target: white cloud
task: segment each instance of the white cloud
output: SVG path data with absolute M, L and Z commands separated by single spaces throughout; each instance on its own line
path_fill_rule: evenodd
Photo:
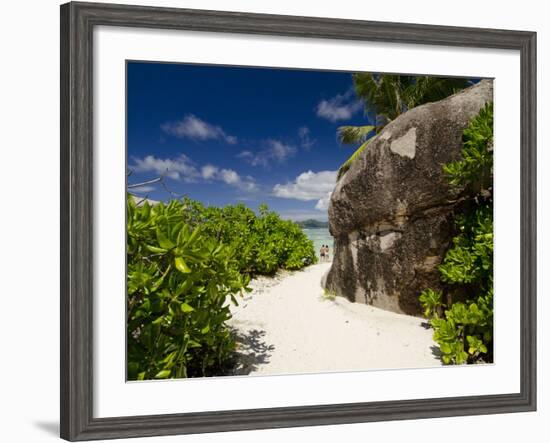
M 179 138 L 188 138 L 196 140 L 207 140 L 211 139 L 224 141 L 230 144 L 237 144 L 237 137 L 227 134 L 221 127 L 209 123 L 199 118 L 192 114 L 187 114 L 182 120 L 175 122 L 168 122 L 161 125 L 161 129 L 166 133 Z
M 257 190 L 257 186 L 254 180 L 251 176 L 242 177 L 233 170 L 229 169 L 222 169 L 220 172 L 220 177 L 222 181 L 229 185 L 236 187 L 241 190 L 245 191 L 250 192 Z
M 254 181 L 250 181 L 246 180 L 248 181 L 243 181 L 239 182 L 238 186 L 241 190 L 249 192 L 253 192 L 257 190 L 258 188 L 255 182 Z
M 315 209 L 323 211 L 327 209 L 330 196 L 336 183 L 337 171 L 325 171 L 315 172 L 309 171 L 301 173 L 293 182 L 289 182 L 285 184 L 276 184 L 273 189 L 273 195 L 277 197 L 305 201 L 318 200 Z
M 307 126 L 303 126 L 298 129 L 298 134 L 300 141 L 300 146 L 305 149 L 308 150 L 315 144 L 316 140 L 310 138 L 310 130 Z
M 257 186 L 253 177 L 249 176 L 242 177 L 235 171 L 231 169 L 221 169 L 215 165 L 209 164 L 202 166 L 199 171 L 190 158 L 182 154 L 175 159 L 161 159 L 150 155 L 143 158 L 134 158 L 134 164 L 128 168 L 134 172 L 152 172 L 159 176 L 164 176 L 176 180 L 188 183 L 197 182 L 201 179 L 208 181 L 218 181 L 237 188 L 241 190 L 251 192 L 256 190 Z M 150 189 L 138 191 L 147 193 Z
M 253 177 L 250 176 L 242 177 L 235 171 L 231 169 L 221 169 L 213 165 L 209 164 L 201 167 L 202 178 L 206 180 L 223 182 L 229 185 L 245 191 L 254 191 L 257 187 Z
M 231 169 L 220 169 L 211 165 L 207 165 L 206 167 L 203 167 L 203 178 L 205 168 L 208 167 L 208 175 L 207 179 L 215 181 L 219 181 L 242 190 L 251 192 L 257 189 L 257 186 L 254 180 L 251 176 L 242 177 L 235 171 Z
M 307 126 L 303 126 L 298 129 L 298 134 L 300 138 L 302 138 L 308 136 L 310 133 L 310 131 L 308 127 Z
M 261 166 L 268 167 L 271 163 L 273 161 L 280 163 L 284 162 L 295 154 L 296 150 L 294 146 L 285 143 L 275 139 L 269 139 L 264 142 L 266 148 L 254 153 L 247 150 L 240 152 L 236 157 L 243 159 L 253 166 Z
M 129 168 L 136 172 L 153 172 L 160 176 L 165 176 L 176 180 L 180 180 L 186 182 L 195 182 L 200 175 L 190 158 L 182 154 L 175 159 L 163 159 L 150 155 L 143 158 L 134 158 L 134 165 Z
M 254 155 L 251 151 L 245 150 L 241 152 L 237 155 L 237 158 L 248 159 L 250 159 L 254 157 Z
M 237 184 L 241 180 L 239 176 L 234 170 L 228 169 L 222 169 L 220 172 L 220 176 L 221 180 L 228 184 Z
M 207 180 L 213 178 L 218 172 L 219 168 L 215 166 L 208 164 L 201 168 L 201 174 L 203 178 Z
M 317 116 L 324 118 L 332 122 L 335 122 L 349 119 L 362 108 L 362 104 L 353 97 L 353 90 L 351 89 L 344 94 L 339 94 L 327 100 L 321 100 L 317 106 L 316 113 L 317 111 Z
M 249 176 L 245 177 L 241 177 L 238 173 L 233 170 L 229 169 L 222 169 L 219 174 L 218 179 L 229 185 L 237 188 L 244 191 L 251 192 L 256 190 L 257 186 L 253 178 Z
M 267 141 L 269 147 L 269 151 L 272 157 L 278 161 L 283 161 L 294 154 L 295 150 L 294 146 L 284 144 L 283 142 L 276 140 L 271 139 Z
M 332 192 L 333 191 L 328 191 L 324 197 L 320 198 L 315 206 L 315 209 L 322 211 L 324 211 L 328 210 L 329 203 Z

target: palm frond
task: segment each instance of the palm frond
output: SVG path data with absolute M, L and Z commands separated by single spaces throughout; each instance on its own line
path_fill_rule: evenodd
M 338 139 L 340 143 L 345 144 L 353 144 L 362 143 L 366 141 L 368 137 L 372 132 L 376 130 L 376 126 L 372 125 L 367 125 L 363 126 L 342 126 L 338 128 Z
M 376 78 L 373 74 L 367 73 L 356 73 L 352 76 L 356 94 L 358 98 L 362 99 L 365 103 L 371 102 L 376 94 L 379 88 L 378 82 Z
M 338 181 L 350 168 L 352 164 L 365 149 L 375 137 L 372 137 L 359 146 L 355 151 L 339 168 L 337 176 Z
M 430 76 L 421 76 L 416 79 L 416 82 L 409 87 L 406 92 L 407 97 L 406 101 L 408 109 L 427 103 L 441 100 L 467 87 L 469 82 L 465 79 L 436 77 Z
M 393 120 L 407 109 L 403 91 L 411 85 L 414 81 L 414 76 L 404 76 L 385 74 L 356 73 L 352 76 L 357 97 L 365 102 L 365 111 L 372 111 L 379 115 L 383 116 L 386 121 Z

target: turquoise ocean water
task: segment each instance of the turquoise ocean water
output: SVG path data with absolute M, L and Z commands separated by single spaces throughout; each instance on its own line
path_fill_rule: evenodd
M 329 232 L 328 228 L 302 228 L 303 232 L 313 241 L 315 248 L 316 254 L 319 259 L 319 252 L 322 245 L 328 245 L 330 258 L 332 261 L 332 255 L 334 250 L 333 239 Z

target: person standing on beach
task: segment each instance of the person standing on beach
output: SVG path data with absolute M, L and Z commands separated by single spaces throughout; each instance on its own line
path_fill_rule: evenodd
M 323 262 L 325 257 L 325 245 L 322 245 L 320 249 L 320 261 Z
M 330 261 L 329 254 L 329 247 L 327 244 L 325 247 L 325 257 L 326 261 Z

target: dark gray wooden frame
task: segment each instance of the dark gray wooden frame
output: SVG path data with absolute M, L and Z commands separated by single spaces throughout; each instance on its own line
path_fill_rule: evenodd
M 61 437 L 70 441 L 303 426 L 529 411 L 536 410 L 536 33 L 531 32 L 303 17 L 87 3 L 69 3 L 61 6 L 61 276 Z M 93 333 L 92 329 L 93 281 L 93 227 L 92 60 L 93 28 L 99 25 L 272 35 L 484 48 L 510 49 L 519 51 L 521 59 L 521 380 L 521 393 L 494 395 L 262 409 L 103 418 L 93 418 Z

